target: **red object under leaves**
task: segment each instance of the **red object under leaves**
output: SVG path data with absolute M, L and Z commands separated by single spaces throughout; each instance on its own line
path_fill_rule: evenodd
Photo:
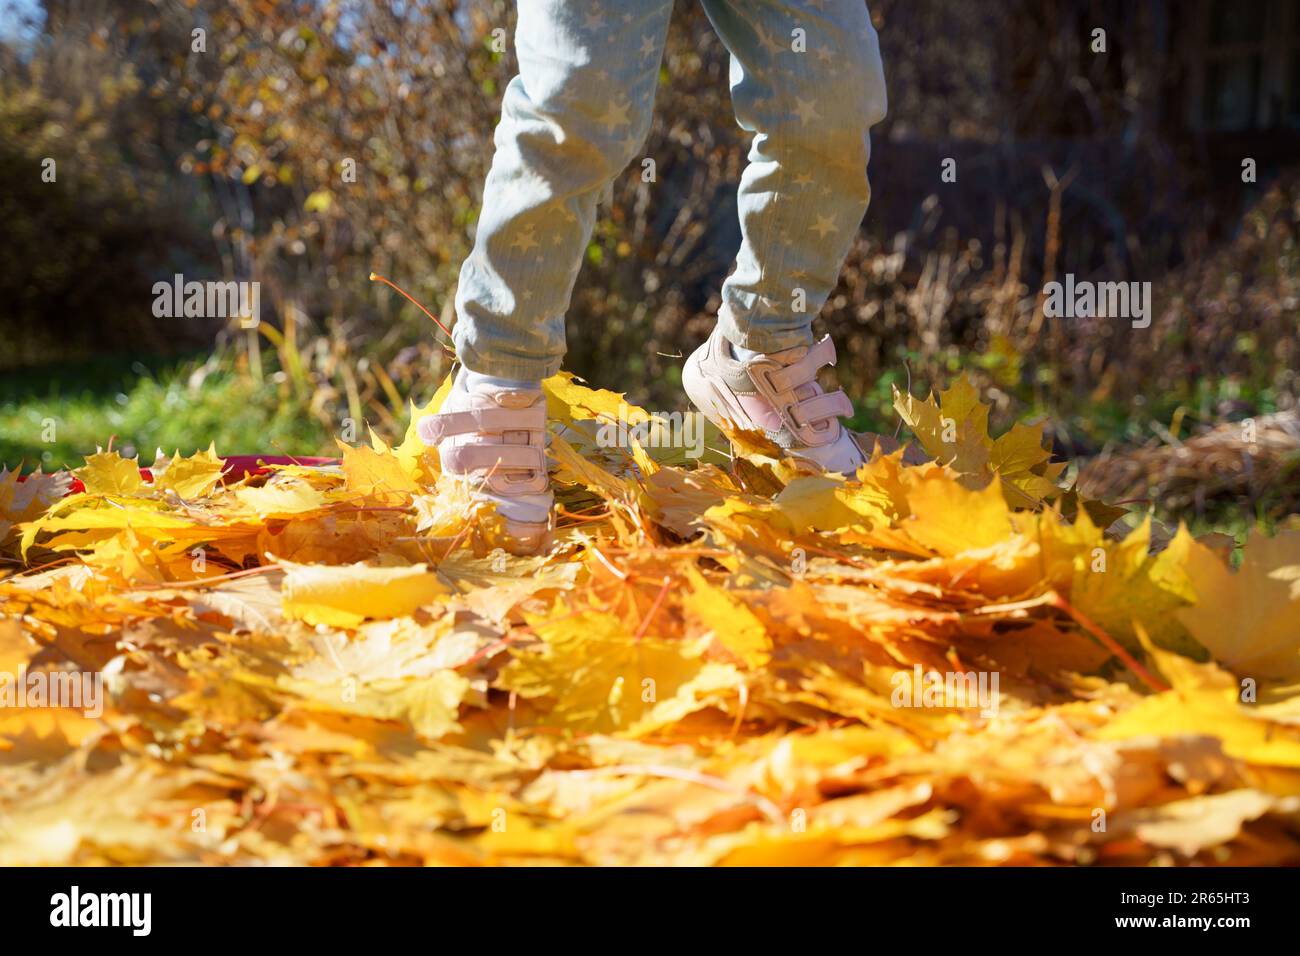
M 221 456 L 224 463 L 223 472 L 223 482 L 227 483 L 239 480 L 249 475 L 263 474 L 269 470 L 266 466 L 277 465 L 299 465 L 311 467 L 335 465 L 339 463 L 339 459 L 333 458 L 306 456 L 260 455 L 238 455 L 234 456 Z M 73 478 L 67 495 L 85 492 L 85 485 L 79 478 Z M 143 467 L 139 469 L 142 479 L 148 482 L 154 481 L 151 469 Z M 25 480 L 25 476 L 19 476 L 19 481 Z
M 337 465 L 341 459 L 327 457 L 293 456 L 244 455 L 240 456 L 221 456 L 224 463 L 223 482 L 236 481 L 246 476 L 265 473 L 268 469 L 262 465 L 299 465 L 309 467 Z

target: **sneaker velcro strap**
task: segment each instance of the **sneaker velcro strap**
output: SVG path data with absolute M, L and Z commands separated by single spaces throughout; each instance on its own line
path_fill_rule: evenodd
M 440 460 L 443 471 L 449 474 L 465 475 L 481 470 L 527 469 L 545 474 L 546 470 L 545 454 L 542 448 L 530 445 L 491 444 L 487 445 L 460 445 L 440 450 Z
M 793 404 L 790 409 L 791 417 L 797 426 L 801 428 L 829 419 L 841 416 L 851 416 L 854 411 L 852 404 L 842 389 L 834 392 L 818 395 Z
M 787 366 L 766 371 L 768 381 L 778 393 L 789 391 L 814 380 L 821 367 L 835 364 L 836 354 L 834 345 L 830 337 L 826 336 L 810 347 L 803 357 Z
M 426 444 L 435 444 L 446 438 L 468 434 L 514 430 L 541 430 L 545 428 L 545 404 L 539 401 L 535 406 L 524 409 L 490 407 L 434 414 L 421 419 L 417 427 L 418 434 Z

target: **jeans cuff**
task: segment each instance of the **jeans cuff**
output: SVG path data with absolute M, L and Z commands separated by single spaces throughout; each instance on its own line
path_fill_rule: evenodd
M 737 316 L 725 305 L 718 311 L 718 322 L 722 335 L 734 346 L 764 353 L 772 353 L 796 347 L 815 344 L 815 339 L 811 327 L 811 315 L 807 321 L 769 317 Z
M 541 381 L 558 373 L 562 364 L 563 358 L 547 359 L 527 359 L 512 357 L 489 357 L 474 352 L 463 343 L 458 346 L 458 359 L 462 365 L 470 371 L 483 375 L 520 381 Z

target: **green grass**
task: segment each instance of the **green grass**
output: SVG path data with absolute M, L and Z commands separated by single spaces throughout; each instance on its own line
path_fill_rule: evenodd
M 86 362 L 61 364 L 6 374 L 0 386 L 0 463 L 12 468 L 21 464 L 26 471 L 39 464 L 46 470 L 80 465 L 84 457 L 114 439 L 114 447 L 129 454 L 138 453 L 143 463 L 152 462 L 156 448 L 188 454 L 213 442 L 222 454 L 256 453 L 315 454 L 331 448 L 331 437 L 321 423 L 289 400 L 287 388 L 270 380 L 260 383 L 224 367 L 191 386 L 190 376 L 199 366 L 195 360 L 121 359 L 109 356 Z

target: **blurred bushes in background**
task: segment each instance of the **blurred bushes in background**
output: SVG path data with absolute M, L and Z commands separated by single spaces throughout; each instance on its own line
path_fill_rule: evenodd
M 191 192 L 169 158 L 150 147 L 148 125 L 137 122 L 144 89 L 135 67 L 94 46 L 59 42 L 21 61 L 13 50 L 0 49 L 0 218 L 4 231 L 4 253 L 0 260 L 0 329 L 6 342 L 2 362 L 11 366 L 132 341 L 143 347 L 163 348 L 173 333 L 154 319 L 149 308 L 149 287 L 175 252 L 184 247 L 198 253 L 197 233 L 183 218 L 186 204 L 175 200 Z
M 399 428 L 406 395 L 423 400 L 450 363 L 430 322 L 405 300 L 366 277 L 388 275 L 449 322 L 456 272 L 470 245 L 503 88 L 515 69 L 512 41 L 498 53 L 493 30 L 513 31 L 513 3 L 490 0 L 372 3 L 359 0 L 46 0 L 28 36 L 0 47 L 0 209 L 10 241 L 0 268 L 0 325 L 10 366 L 125 343 L 153 352 L 217 344 L 217 355 L 189 379 L 195 390 L 229 367 L 327 426 L 347 416 Z M 1167 4 L 1104 0 L 955 4 L 941 0 L 875 0 L 890 87 L 891 115 L 874 133 L 872 210 L 821 322 L 842 347 L 841 380 L 861 401 L 861 422 L 892 427 L 888 388 L 944 384 L 959 367 L 982 375 L 1004 416 L 1050 412 L 1061 445 L 1081 453 L 1170 415 L 1211 420 L 1294 406 L 1296 393 L 1300 188 L 1294 175 L 1262 164 L 1261 185 L 1249 186 L 1178 125 L 1183 84 Z M 739 237 L 733 196 L 748 144 L 730 113 L 726 55 L 696 3 L 677 4 L 647 154 L 656 160 L 656 182 L 642 183 L 638 163 L 620 177 L 595 229 L 569 313 L 570 369 L 659 408 L 679 405 L 679 361 L 707 331 Z M 180 271 L 190 278 L 256 279 L 262 284 L 263 334 L 151 316 L 151 285 Z M 1069 270 L 1081 277 L 1156 282 L 1155 322 L 1143 331 L 1114 320 L 1043 320 L 1037 290 Z M 1090 29 L 1107 28 L 1110 54 L 1089 55 Z M 43 156 L 58 157 L 58 184 L 40 182 Z M 939 182 L 942 158 L 958 159 L 958 183 Z

